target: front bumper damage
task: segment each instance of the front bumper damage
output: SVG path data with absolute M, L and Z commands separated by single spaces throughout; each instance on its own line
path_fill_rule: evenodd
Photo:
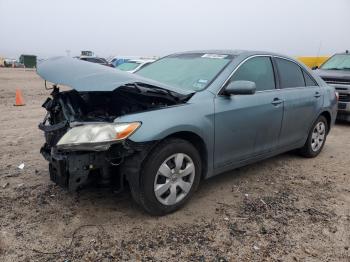
M 118 124 L 114 122 L 118 117 L 130 114 L 156 110 L 186 103 L 194 93 L 169 86 L 136 75 L 114 70 L 110 68 L 65 57 L 57 57 L 41 62 L 36 72 L 45 80 L 45 86 L 47 90 L 46 81 L 53 83 L 52 92 L 42 106 L 47 110 L 47 114 L 39 128 L 44 132 L 46 142 L 40 151 L 49 164 L 50 178 L 56 183 L 66 188 L 70 191 L 74 191 L 91 182 L 104 185 L 111 184 L 121 190 L 125 178 L 131 187 L 138 187 L 140 166 L 144 158 L 156 141 L 137 143 L 127 139 L 128 136 L 123 137 L 118 141 L 112 140 L 83 141 L 85 142 L 73 146 L 69 143 L 56 145 L 69 129 L 79 125 L 95 123 Z M 58 84 L 67 86 L 72 89 L 60 92 Z
M 125 181 L 136 183 L 138 182 L 138 172 L 128 172 L 127 166 L 130 166 L 130 161 L 135 155 L 139 155 L 138 159 L 142 160 L 155 142 L 141 143 L 137 143 L 127 140 L 113 144 L 106 150 L 101 151 L 87 150 L 82 151 L 64 150 L 60 150 L 55 146 L 50 146 L 47 141 L 39 151 L 49 163 L 49 167 L 50 179 L 57 184 L 71 192 L 79 189 L 87 185 L 102 186 L 112 187 L 116 191 L 122 191 L 124 187 Z M 57 137 L 58 130 L 65 127 L 61 124 L 58 129 L 54 129 L 50 126 L 46 127 L 39 124 L 39 128 L 44 131 L 47 138 L 50 138 L 50 136 Z M 140 163 L 134 163 L 136 169 Z
M 48 112 L 42 123 L 39 124 L 39 129 L 43 131 L 45 135 L 45 142 L 40 151 L 43 156 L 49 163 L 49 171 L 51 180 L 62 187 L 74 192 L 86 185 L 91 184 L 98 186 L 112 186 L 115 191 L 121 191 L 126 180 L 136 186 L 138 185 L 138 166 L 154 142 L 136 143 L 128 139 L 116 142 L 104 143 L 92 143 L 69 148 L 57 147 L 57 143 L 68 130 L 72 127 L 72 123 L 76 123 L 77 121 L 74 116 L 76 111 L 69 102 L 67 96 L 63 95 L 59 92 L 58 88 L 54 87 L 52 94 L 53 99 L 48 98 L 44 103 L 43 106 Z M 130 161 L 134 162 L 135 158 L 137 163 L 130 165 Z M 126 168 L 131 166 L 136 167 L 135 169 Z

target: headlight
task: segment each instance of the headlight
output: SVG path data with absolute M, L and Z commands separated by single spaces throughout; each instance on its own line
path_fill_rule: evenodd
M 125 139 L 138 129 L 141 123 L 137 122 L 130 123 L 124 123 L 118 124 L 110 123 L 104 123 L 88 124 L 74 127 L 67 132 L 59 141 L 56 146 L 71 145 L 75 145 L 91 143 L 96 143 L 111 142 Z

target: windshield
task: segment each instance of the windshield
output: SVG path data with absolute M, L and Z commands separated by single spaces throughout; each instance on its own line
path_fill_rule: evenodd
M 204 89 L 213 81 L 220 72 L 232 59 L 232 55 L 207 54 L 201 53 L 192 53 L 188 54 L 181 54 L 168 56 L 152 63 L 144 67 L 138 71 L 136 73 L 142 76 L 173 86 L 186 90 L 197 91 Z
M 140 63 L 133 61 L 129 61 L 118 65 L 116 68 L 123 71 L 131 71 L 135 69 L 139 66 Z
M 321 69 L 332 70 L 341 70 L 350 69 L 350 55 L 344 54 L 339 54 L 333 56 L 328 60 L 320 67 Z

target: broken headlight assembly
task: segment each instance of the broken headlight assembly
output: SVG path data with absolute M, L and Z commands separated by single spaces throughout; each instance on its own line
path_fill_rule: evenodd
M 105 150 L 109 148 L 110 144 L 119 141 L 124 140 L 134 133 L 142 124 L 139 122 L 132 122 L 130 123 L 91 123 L 82 125 L 78 125 L 73 127 L 66 133 L 62 137 L 57 144 L 57 149 L 66 149 L 89 150 L 91 149 L 96 150 Z

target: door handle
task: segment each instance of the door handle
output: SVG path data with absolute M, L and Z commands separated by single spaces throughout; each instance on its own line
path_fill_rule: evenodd
M 317 98 L 321 97 L 321 94 L 319 92 L 315 92 L 315 93 L 314 97 Z
M 274 98 L 272 102 L 270 103 L 275 106 L 276 106 L 284 102 L 283 101 L 283 100 L 278 98 Z

